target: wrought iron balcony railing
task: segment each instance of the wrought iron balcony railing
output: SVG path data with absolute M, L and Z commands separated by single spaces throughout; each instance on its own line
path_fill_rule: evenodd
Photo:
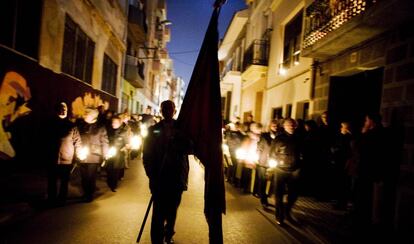
M 330 0 L 316 0 L 306 8 L 305 17 L 305 27 L 302 48 L 310 47 L 323 38 L 329 33 L 335 30 L 353 18 L 363 13 L 377 2 L 381 0 L 338 0 L 334 1 Z
M 249 47 L 244 54 L 243 67 L 243 71 L 244 71 L 251 65 L 261 65 L 266 66 L 268 65 L 269 51 L 269 44 L 267 40 L 256 39 L 253 42 Z

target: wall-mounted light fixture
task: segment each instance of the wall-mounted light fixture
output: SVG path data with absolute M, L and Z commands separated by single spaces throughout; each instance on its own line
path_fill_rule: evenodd
M 283 63 L 280 63 L 279 66 L 278 70 L 278 74 L 283 76 L 286 75 L 287 71 L 286 68 L 285 68 Z
M 166 19 L 167 20 L 163 20 L 158 23 L 159 26 L 165 25 L 164 26 L 170 25 L 173 23 L 171 21 Z
M 295 66 L 299 65 L 300 51 L 299 49 L 298 51 L 296 51 L 293 55 L 293 63 Z

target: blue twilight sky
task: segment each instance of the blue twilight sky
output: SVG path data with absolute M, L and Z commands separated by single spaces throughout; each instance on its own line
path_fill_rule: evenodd
M 172 22 L 171 29 L 171 40 L 167 46 L 171 57 L 174 61 L 174 70 L 176 75 L 183 78 L 187 86 L 189 82 L 198 54 L 200 48 L 212 13 L 215 0 L 167 0 L 167 19 Z M 246 8 L 245 0 L 228 0 L 222 7 L 219 18 L 219 28 L 220 38 L 223 37 L 232 18 L 234 13 L 239 10 Z

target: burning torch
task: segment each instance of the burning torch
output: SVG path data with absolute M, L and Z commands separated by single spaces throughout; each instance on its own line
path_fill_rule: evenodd
M 84 146 L 80 148 L 76 153 L 77 158 L 82 161 L 83 161 L 88 157 L 89 153 L 89 148 L 86 146 Z M 72 174 L 76 168 L 77 167 L 77 163 L 76 165 L 75 163 L 70 173 Z
M 116 148 L 112 146 L 113 147 L 110 147 L 106 155 L 105 156 L 105 160 L 102 162 L 101 167 L 104 167 L 106 163 L 106 159 L 107 160 L 115 156 L 117 152 Z
M 130 143 L 129 143 L 131 147 L 131 149 L 136 150 L 137 150 L 141 147 L 142 143 L 142 137 L 141 137 L 137 135 L 133 135 L 130 139 Z M 141 132 L 142 134 L 142 129 Z

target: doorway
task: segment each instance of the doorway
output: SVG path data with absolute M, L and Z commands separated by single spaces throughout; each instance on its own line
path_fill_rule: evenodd
M 364 122 L 364 118 L 367 113 L 379 113 L 381 102 L 383 75 L 383 68 L 378 68 L 373 70 L 361 72 L 350 76 L 342 77 L 331 77 L 328 108 L 329 114 L 329 123 L 337 132 L 342 121 L 346 121 L 350 122 L 354 132 L 360 132 Z

